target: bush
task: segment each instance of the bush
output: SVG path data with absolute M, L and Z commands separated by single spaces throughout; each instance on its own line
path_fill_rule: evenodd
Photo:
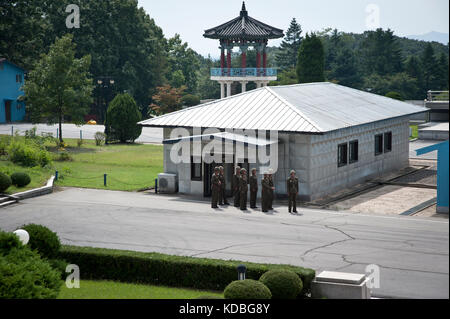
M 60 274 L 60 278 L 64 280 L 65 279 L 67 274 L 66 272 L 66 268 L 69 263 L 67 261 L 60 259 L 51 259 L 47 260 L 51 267 L 55 270 Z
M 31 249 L 36 250 L 42 257 L 50 259 L 55 258 L 58 256 L 61 245 L 57 234 L 46 227 L 41 225 L 32 224 L 28 224 L 20 228 L 27 231 L 30 235 L 30 239 L 28 244 Z
M 61 285 L 60 276 L 58 272 L 51 268 L 50 264 L 44 260 L 35 252 L 26 247 L 11 249 L 8 254 L 0 255 L 0 299 L 40 299 L 55 298 L 58 296 Z
M 300 278 L 295 272 L 287 270 L 272 270 L 265 273 L 261 276 L 260 281 L 267 286 L 270 290 L 272 294 L 272 299 L 296 299 L 301 292 L 303 288 L 303 284 Z
M 213 295 L 202 295 L 204 296 L 200 296 L 194 299 L 208 300 L 206 299 L 223 299 L 222 297 Z
M 183 96 L 181 100 L 182 100 L 183 105 L 185 105 L 189 107 L 195 106 L 199 104 L 201 102 L 199 97 L 195 95 L 188 94 L 184 96 Z
M 94 280 L 109 280 L 125 282 L 183 287 L 216 291 L 222 291 L 230 283 L 236 279 L 237 275 L 236 267 L 243 262 L 239 261 L 229 261 L 210 259 L 175 256 L 155 253 L 147 253 L 115 250 L 98 248 L 63 246 L 60 253 L 60 257 L 72 264 L 77 264 L 83 271 L 84 278 Z M 300 276 L 308 290 L 315 275 L 315 270 L 295 266 L 246 263 L 247 269 L 246 278 L 257 280 L 267 271 L 273 269 L 287 269 L 292 270 Z
M 5 191 L 10 187 L 12 183 L 11 178 L 7 175 L 3 173 L 0 172 L 0 192 L 4 192 Z
M 67 161 L 72 161 L 72 158 L 69 153 L 65 152 L 62 152 L 57 155 L 56 156 L 54 159 L 56 161 L 62 162 Z
M 11 139 L 11 137 L 9 136 L 0 136 L 0 155 L 6 155 L 7 153 L 7 147 L 9 146 Z
M 79 147 L 80 149 L 83 144 L 84 142 L 82 139 L 78 139 L 77 142 L 78 149 Z
M 46 150 L 38 148 L 40 147 L 31 141 L 27 143 L 23 141 L 17 140 L 13 140 L 10 144 L 7 149 L 8 157 L 9 160 L 14 163 L 22 166 L 29 167 L 39 166 L 43 167 L 47 165 L 51 162 L 50 154 Z
M 272 295 L 269 289 L 262 283 L 255 280 L 247 279 L 245 280 L 241 280 L 235 281 L 231 283 L 226 287 L 224 291 L 224 295 L 225 299 L 271 299 Z
M 26 173 L 20 172 L 15 172 L 10 176 L 11 178 L 12 185 L 13 185 L 20 188 L 20 187 L 24 187 L 28 185 L 31 181 L 31 180 L 30 176 Z
M 109 105 L 107 112 L 106 133 L 108 140 L 117 140 L 123 143 L 128 142 L 133 142 L 141 135 L 142 127 L 137 124 L 141 119 L 141 114 L 135 101 L 128 93 L 124 94 L 118 94 Z
M 6 232 L 0 231 L 0 255 L 4 255 L 8 254 L 11 250 L 15 248 L 19 248 L 23 247 L 22 243 L 20 241 L 19 237 L 14 234 L 10 232 Z
M 95 136 L 95 140 L 96 146 L 102 146 L 105 142 L 106 138 L 106 134 L 102 132 L 96 132 L 94 138 Z
M 393 91 L 386 93 L 386 97 L 387 97 L 398 100 L 403 101 L 404 101 L 404 100 L 401 94 L 397 92 Z

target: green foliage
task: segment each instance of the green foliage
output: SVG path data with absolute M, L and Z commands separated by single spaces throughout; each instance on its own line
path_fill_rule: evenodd
M 83 117 L 87 112 L 90 104 L 92 100 L 91 95 L 93 88 L 92 81 L 89 77 L 89 70 L 91 58 L 88 54 L 80 59 L 75 59 L 75 51 L 76 45 L 72 42 L 73 36 L 69 34 L 56 39 L 55 43 L 51 45 L 48 54 L 44 54 L 33 70 L 29 74 L 24 86 L 25 95 L 27 102 L 26 107 L 31 119 L 35 123 L 40 122 L 45 119 L 49 124 L 60 123 L 59 136 L 60 141 L 62 141 L 62 129 L 61 124 L 65 116 L 70 116 L 72 123 L 79 124 L 85 123 Z
M 128 93 L 117 95 L 110 104 L 107 113 L 107 121 L 106 125 L 109 129 L 108 140 L 117 140 L 123 143 L 128 142 L 133 142 L 141 135 L 142 127 L 137 124 L 142 118 L 135 101 Z
M 38 145 L 32 141 L 17 139 L 13 139 L 7 148 L 8 160 L 16 164 L 26 167 L 31 167 L 38 166 L 44 167 L 51 163 L 51 158 L 49 153 Z
M 50 229 L 44 226 L 40 225 L 32 224 L 29 224 L 21 227 L 21 228 L 27 231 L 30 236 L 30 240 L 28 246 L 32 249 L 37 251 L 42 257 L 51 259 L 57 257 L 60 249 L 61 245 L 60 241 L 56 233 L 51 231 Z
M 325 81 L 324 68 L 324 50 L 323 45 L 319 37 L 313 33 L 311 35 L 307 34 L 300 47 L 298 56 L 297 69 L 297 74 L 299 82 L 300 83 L 322 82 Z
M 106 138 L 106 134 L 102 132 L 96 132 L 94 136 L 95 140 L 96 146 L 102 146 L 105 142 Z
M 225 299 L 271 299 L 272 297 L 271 290 L 270 292 L 269 288 L 262 283 L 255 280 L 248 279 L 242 280 L 234 281 L 227 286 L 224 291 L 224 295 Z
M 61 259 L 48 259 L 47 261 L 53 269 L 57 271 L 60 275 L 60 277 L 63 281 L 65 279 L 67 275 L 66 270 L 67 265 L 70 264 L 66 261 Z
M 405 100 L 401 97 L 403 96 L 399 93 L 394 91 L 389 91 L 391 92 L 388 92 L 385 96 L 390 98 L 402 101 Z
M 260 281 L 270 289 L 273 299 L 296 299 L 300 294 L 303 288 L 303 284 L 302 281 L 296 273 L 292 271 L 286 270 L 272 270 L 267 272 L 261 276 Z
M 17 249 L 23 247 L 22 243 L 20 241 L 19 237 L 14 234 L 11 232 L 5 232 L 0 230 L 0 255 L 5 255 L 9 253 L 12 249 Z
M 8 253 L 0 255 L 0 299 L 52 299 L 57 297 L 61 286 L 60 274 L 51 267 L 49 263 L 42 259 L 37 253 L 32 251 L 28 247 L 24 246 L 20 248 L 13 248 Z
M 5 191 L 10 187 L 12 183 L 11 178 L 7 175 L 3 173 L 0 172 L 0 193 Z
M 30 176 L 26 173 L 22 172 L 15 172 L 10 176 L 11 178 L 12 185 L 13 185 L 20 188 L 20 187 L 24 187 L 30 184 L 31 180 Z
M 186 94 L 188 95 L 183 96 L 181 100 L 182 100 L 183 105 L 190 107 L 195 106 L 199 104 L 200 104 L 200 99 L 198 96 L 190 94 Z
M 6 155 L 7 153 L 7 148 L 9 145 L 11 141 L 11 136 L 0 136 L 0 156 L 2 155 Z
M 54 160 L 60 162 L 72 161 L 73 159 L 68 152 L 60 152 L 55 156 Z
M 293 18 L 287 31 L 285 37 L 280 46 L 276 59 L 277 64 L 283 71 L 288 70 L 295 69 L 297 62 L 297 58 L 300 47 L 303 37 L 301 36 L 302 32 L 301 25 Z
M 213 299 L 223 299 L 222 297 L 214 295 L 203 295 L 201 296 L 200 296 L 194 299 L 206 300 Z
M 64 246 L 61 250 L 60 257 L 71 263 L 76 264 L 83 270 L 84 279 L 107 280 L 112 280 L 126 282 L 165 285 L 175 287 L 186 287 L 211 290 L 222 290 L 237 277 L 236 267 L 243 262 L 164 255 L 156 253 L 145 253 L 94 248 Z M 305 292 L 310 288 L 310 284 L 315 276 L 314 270 L 305 268 L 285 265 L 277 265 L 246 263 L 247 269 L 246 278 L 257 280 L 267 271 L 273 269 L 288 269 L 297 273 L 304 282 Z

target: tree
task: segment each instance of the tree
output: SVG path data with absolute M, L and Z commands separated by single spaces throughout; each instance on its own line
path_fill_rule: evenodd
M 151 97 L 154 102 L 150 107 L 149 115 L 152 116 L 157 115 L 157 116 L 176 111 L 181 109 L 182 105 L 182 95 L 184 91 L 185 87 L 178 88 L 174 88 L 169 85 L 165 85 L 157 88 L 157 93 Z
M 332 70 L 329 76 L 340 84 L 346 86 L 356 88 L 360 88 L 362 83 L 362 79 L 359 72 L 354 54 L 349 48 L 345 48 L 339 52 L 335 59 L 332 66 Z
M 391 92 L 388 92 L 385 96 L 390 98 L 402 101 L 404 101 L 404 100 L 401 94 L 397 92 L 393 91 L 389 91 Z
M 137 124 L 142 118 L 137 105 L 132 96 L 127 93 L 123 94 L 118 94 L 110 104 L 107 113 L 107 118 L 106 125 L 109 133 L 107 137 L 108 140 L 118 140 L 122 143 L 133 142 L 142 134 L 142 127 Z
M 277 81 L 273 81 L 268 84 L 271 86 L 286 85 L 290 85 L 297 84 L 298 80 L 295 68 L 291 68 L 293 69 L 285 70 L 278 74 L 278 79 Z
M 438 65 L 434 54 L 434 50 L 431 44 L 432 43 L 428 43 L 422 55 L 421 59 L 421 63 L 424 76 L 424 83 L 425 87 L 424 87 L 426 91 L 431 90 L 436 90 L 438 85 L 437 81 L 436 74 L 438 70 Z
M 324 70 L 324 50 L 323 45 L 319 37 L 318 38 L 313 32 L 311 35 L 307 34 L 301 45 L 298 56 L 297 71 L 297 75 L 299 83 L 320 82 L 325 81 Z
M 181 98 L 181 101 L 184 106 L 192 107 L 193 106 L 199 105 L 200 103 L 201 102 L 199 97 L 195 95 L 189 94 L 187 94 Z
M 279 52 L 276 56 L 276 61 L 278 66 L 283 70 L 294 68 L 296 67 L 298 54 L 302 40 L 302 29 L 300 23 L 299 25 L 294 17 L 291 22 L 288 30 L 285 37 L 280 46 Z
M 438 64 L 438 69 L 436 75 L 439 90 L 448 90 L 449 86 L 449 65 L 448 56 L 443 53 L 441 53 L 439 57 L 437 62 Z
M 89 72 L 91 57 L 87 55 L 79 59 L 75 59 L 75 52 L 76 46 L 72 41 L 73 36 L 69 34 L 61 38 L 57 38 L 54 44 L 50 48 L 48 54 L 44 55 L 34 68 L 29 74 L 24 86 L 26 104 L 27 110 L 33 123 L 37 123 L 45 120 L 50 124 L 59 123 L 59 139 L 61 143 L 63 142 L 62 133 L 62 124 L 64 117 L 70 117 L 71 121 L 76 124 L 83 124 L 84 121 L 83 116 L 87 113 L 89 105 L 92 101 L 91 95 L 93 87 Z
M 423 73 L 420 61 L 419 60 L 416 56 L 411 56 L 406 60 L 405 67 L 405 71 L 408 76 L 415 80 L 417 89 L 415 92 L 411 92 L 411 98 L 416 99 L 422 99 L 426 92 L 424 85 Z

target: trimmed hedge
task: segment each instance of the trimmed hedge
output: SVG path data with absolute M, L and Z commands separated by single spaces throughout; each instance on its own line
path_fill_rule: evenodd
M 260 264 L 238 261 L 228 261 L 189 257 L 173 256 L 156 253 L 149 253 L 115 250 L 98 248 L 67 246 L 62 246 L 59 257 L 72 264 L 79 265 L 83 279 L 98 280 L 111 280 L 125 282 L 160 285 L 222 291 L 229 284 L 237 279 L 237 272 L 236 267 L 243 262 L 247 268 L 246 278 L 257 280 L 267 271 L 273 269 L 285 269 L 294 271 L 302 280 L 304 284 L 304 292 L 308 291 L 311 283 L 315 276 L 315 271 L 311 269 L 287 265 Z
M 272 294 L 272 299 L 296 299 L 300 294 L 303 288 L 302 282 L 298 275 L 294 272 L 287 270 L 272 270 L 267 272 L 261 276 L 260 281 L 269 288 Z
M 30 176 L 26 173 L 22 172 L 15 172 L 10 176 L 12 183 L 12 185 L 14 185 L 20 188 L 20 187 L 24 187 L 30 184 L 31 180 Z
M 59 238 L 56 233 L 52 231 L 48 228 L 44 226 L 40 225 L 33 224 L 29 224 L 21 227 L 20 229 L 26 230 L 30 234 L 30 239 L 28 245 L 32 250 L 36 250 L 42 257 L 51 259 L 57 257 L 60 249 L 61 245 Z
M 250 279 L 240 280 L 234 281 L 227 286 L 224 291 L 224 295 L 225 299 L 271 299 L 272 297 L 271 290 L 270 292 L 269 288 L 262 283 L 258 281 Z
M 0 172 L 0 193 L 6 191 L 11 185 L 12 184 L 11 179 L 8 175 L 5 174 Z

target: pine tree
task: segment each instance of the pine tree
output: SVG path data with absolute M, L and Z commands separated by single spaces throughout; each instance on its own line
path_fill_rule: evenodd
M 437 81 L 439 90 L 448 90 L 449 86 L 449 65 L 448 56 L 443 53 L 442 52 L 438 59 L 438 70 L 436 74 Z
M 311 35 L 307 34 L 305 38 L 302 42 L 299 52 L 297 66 L 297 74 L 299 82 L 300 83 L 321 82 L 325 81 L 324 68 L 325 61 L 323 44 L 319 37 L 318 38 L 313 32 Z
M 421 63 L 424 76 L 424 83 L 425 87 L 424 87 L 426 91 L 431 90 L 438 90 L 438 85 L 436 75 L 438 71 L 438 65 L 434 54 L 434 50 L 431 44 L 432 43 L 428 43 L 422 55 L 421 59 Z
M 288 30 L 285 37 L 280 46 L 280 51 L 276 57 L 276 61 L 281 70 L 287 70 L 295 67 L 297 62 L 297 58 L 298 52 L 300 48 L 303 37 L 301 36 L 302 30 L 300 23 L 299 25 L 294 17 L 291 22 Z
M 333 79 L 337 80 L 340 85 L 356 88 L 360 88 L 362 85 L 362 80 L 359 72 L 357 66 L 356 59 L 353 52 L 348 48 L 344 48 L 338 53 L 333 64 L 332 72 L 330 74 Z

